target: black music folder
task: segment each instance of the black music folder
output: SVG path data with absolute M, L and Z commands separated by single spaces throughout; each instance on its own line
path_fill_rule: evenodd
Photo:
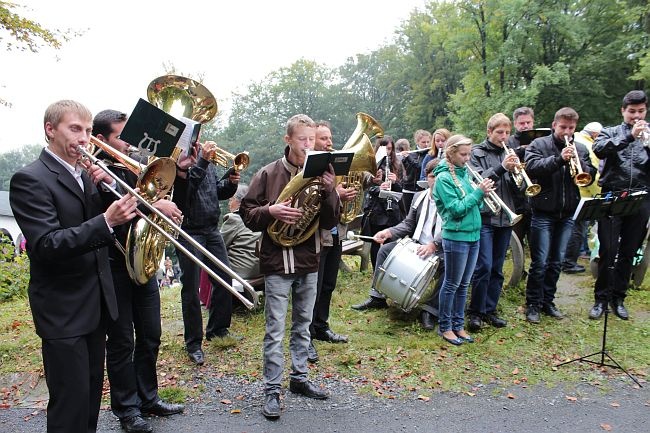
M 169 114 L 146 101 L 140 98 L 123 129 L 119 137 L 131 145 L 140 149 L 139 153 L 144 156 L 169 157 L 180 138 L 186 127 L 185 123 L 177 119 Z
M 527 145 L 537 138 L 538 138 L 550 135 L 553 131 L 549 128 L 539 128 L 535 129 L 523 131 L 520 131 L 518 134 L 520 145 Z
M 304 164 L 303 173 L 303 178 L 309 178 L 322 175 L 328 168 L 329 164 L 332 164 L 336 176 L 348 175 L 354 155 L 353 151 L 342 151 L 309 151 Z

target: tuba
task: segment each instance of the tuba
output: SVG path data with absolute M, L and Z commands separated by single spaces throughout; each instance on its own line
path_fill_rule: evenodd
M 341 150 L 354 151 L 354 157 L 348 174 L 341 177 L 340 183 L 346 188 L 353 187 L 357 190 L 357 195 L 353 201 L 343 203 L 340 218 L 340 224 L 349 224 L 361 214 L 364 198 L 362 192 L 364 172 L 369 172 L 373 174 L 377 171 L 377 166 L 374 152 L 372 148 L 371 139 L 375 137 L 382 137 L 384 133 L 382 126 L 374 118 L 367 114 L 363 113 L 356 113 L 357 125 L 351 136 Z
M 150 103 L 175 116 L 183 116 L 202 123 L 209 122 L 217 113 L 217 105 L 215 97 L 205 86 L 195 80 L 176 75 L 166 75 L 154 79 L 147 88 L 147 97 Z M 127 235 L 126 243 L 124 247 L 126 259 L 127 270 L 132 280 L 139 284 L 145 284 L 156 272 L 163 257 L 167 241 L 155 227 L 143 218 L 138 218 L 132 225 Z M 179 236 L 158 215 L 154 215 L 149 219 L 173 236 Z M 166 159 L 172 160 L 175 177 L 175 161 L 180 154 L 177 147 L 171 158 L 159 158 L 155 160 Z M 121 161 L 116 156 L 112 155 L 116 160 Z M 171 194 L 171 188 L 167 191 Z
M 303 213 L 299 221 L 294 224 L 288 224 L 278 220 L 274 220 L 267 228 L 267 232 L 273 242 L 282 247 L 292 247 L 300 244 L 307 240 L 318 229 L 320 207 L 321 181 L 317 178 L 304 179 L 302 171 L 292 178 L 281 192 L 275 203 L 280 203 L 291 197 L 291 207 L 302 209 Z

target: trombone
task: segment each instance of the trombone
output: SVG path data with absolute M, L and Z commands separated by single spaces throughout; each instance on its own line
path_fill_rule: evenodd
M 513 177 L 515 184 L 519 187 L 525 182 L 526 185 L 525 194 L 528 197 L 533 197 L 537 195 L 541 192 L 541 186 L 538 184 L 533 184 L 525 170 L 525 163 L 523 163 L 518 159 L 513 173 Z M 504 142 L 501 143 L 505 150 L 507 155 L 515 154 L 514 150 L 510 147 Z
M 139 203 L 143 205 L 176 233 L 181 236 L 214 264 L 234 279 L 238 281 L 252 294 L 256 294 L 254 288 L 244 279 L 229 268 L 209 251 L 196 241 L 171 219 L 158 210 L 145 198 L 140 195 L 123 180 L 109 169 L 104 162 L 95 157 L 92 152 L 80 145 L 79 149 L 83 156 L 101 168 L 123 188 L 137 199 Z M 169 241 L 179 250 L 204 270 L 208 275 L 221 284 L 247 308 L 252 310 L 259 302 L 254 295 L 254 303 L 251 302 L 211 269 L 211 268 L 201 261 L 178 241 L 174 236 L 169 234 L 166 230 L 136 208 L 136 214 L 148 223 Z M 125 156 L 92 135 L 89 142 L 117 159 L 122 161 Z M 167 191 L 161 195 L 163 188 L 150 188 L 144 194 L 154 202 L 165 195 Z M 168 159 L 172 164 L 176 164 L 169 158 L 158 158 L 153 162 L 159 164 L 165 164 Z M 121 193 L 108 185 L 102 185 L 118 197 L 122 197 Z M 148 165 L 141 175 L 152 171 Z
M 511 225 L 514 225 L 522 219 L 524 215 L 515 214 L 502 200 L 493 190 L 484 196 L 484 201 L 492 213 L 496 215 L 499 211 L 503 211 L 508 219 Z M 478 188 L 478 184 L 482 182 L 484 179 L 470 164 L 465 164 L 468 170 L 473 179 L 471 183 L 474 189 Z
M 573 155 L 570 160 L 570 173 L 573 178 L 574 184 L 579 187 L 583 187 L 587 186 L 592 183 L 592 177 L 590 174 L 583 171 L 575 144 L 571 144 L 567 135 L 565 135 L 564 138 L 565 139 L 566 147 L 573 146 Z

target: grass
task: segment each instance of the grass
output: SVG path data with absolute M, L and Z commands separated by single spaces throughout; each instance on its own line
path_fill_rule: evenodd
M 505 289 L 500 304 L 502 316 L 509 322 L 504 329 L 487 328 L 475 334 L 476 343 L 456 347 L 446 344 L 434 333 L 420 330 L 416 311 L 405 313 L 394 307 L 386 310 L 360 312 L 350 309 L 350 305 L 362 301 L 367 295 L 372 279 L 370 272 L 339 273 L 338 287 L 333 296 L 331 326 L 335 331 L 351 336 L 348 344 L 315 343 L 320 355 L 320 362 L 310 367 L 312 378 L 348 380 L 363 393 L 393 398 L 411 395 L 429 396 L 438 391 L 453 391 L 473 395 L 480 387 L 491 385 L 494 393 L 514 385 L 525 386 L 541 383 L 549 386 L 585 382 L 605 384 L 609 379 L 623 377 L 622 371 L 583 363 L 574 363 L 557 368 L 558 363 L 600 350 L 603 322 L 589 320 L 586 316 L 592 302 L 593 279 L 585 276 L 562 276 L 563 288 L 559 291 L 558 304 L 567 317 L 559 322 L 544 316 L 540 325 L 531 325 L 525 321 L 523 313 L 524 285 Z M 232 340 L 205 342 L 206 364 L 198 369 L 188 362 L 183 345 L 183 332 L 179 286 L 161 291 L 163 332 L 158 368 L 161 395 L 174 402 L 199 397 L 203 389 L 201 377 L 229 375 L 240 381 L 261 381 L 264 311 L 235 310 L 231 332 L 245 336 L 239 343 Z M 650 332 L 650 276 L 646 276 L 642 289 L 630 290 L 626 303 L 632 318 L 625 323 L 611 315 L 608 330 L 607 348 L 615 359 L 631 373 L 643 381 L 647 378 L 650 347 L 647 343 Z M 23 298 L 2 304 L 0 316 L 0 377 L 15 373 L 42 372 L 40 342 L 34 332 L 28 302 Z M 358 269 L 358 257 L 344 257 L 351 267 Z M 285 338 L 285 354 L 288 345 Z

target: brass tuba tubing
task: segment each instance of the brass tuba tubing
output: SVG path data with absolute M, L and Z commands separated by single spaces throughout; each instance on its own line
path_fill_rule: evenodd
M 254 288 L 248 282 L 233 271 L 189 235 L 180 229 L 180 227 L 141 196 L 123 180 L 118 176 L 111 172 L 109 168 L 84 148 L 80 147 L 81 153 L 93 163 L 97 165 L 101 168 L 123 188 L 145 206 L 153 213 L 158 216 L 174 230 L 213 263 L 229 275 L 238 281 L 250 292 L 255 292 Z M 136 209 L 136 214 L 147 221 L 150 225 L 160 232 L 165 238 L 171 242 L 189 258 L 199 266 L 214 279 L 225 287 L 249 310 L 254 308 L 255 304 L 251 302 L 225 281 L 209 267 L 201 261 L 188 250 L 177 240 L 140 211 Z M 104 183 L 103 186 L 105 187 L 118 197 L 122 197 L 122 194 Z

